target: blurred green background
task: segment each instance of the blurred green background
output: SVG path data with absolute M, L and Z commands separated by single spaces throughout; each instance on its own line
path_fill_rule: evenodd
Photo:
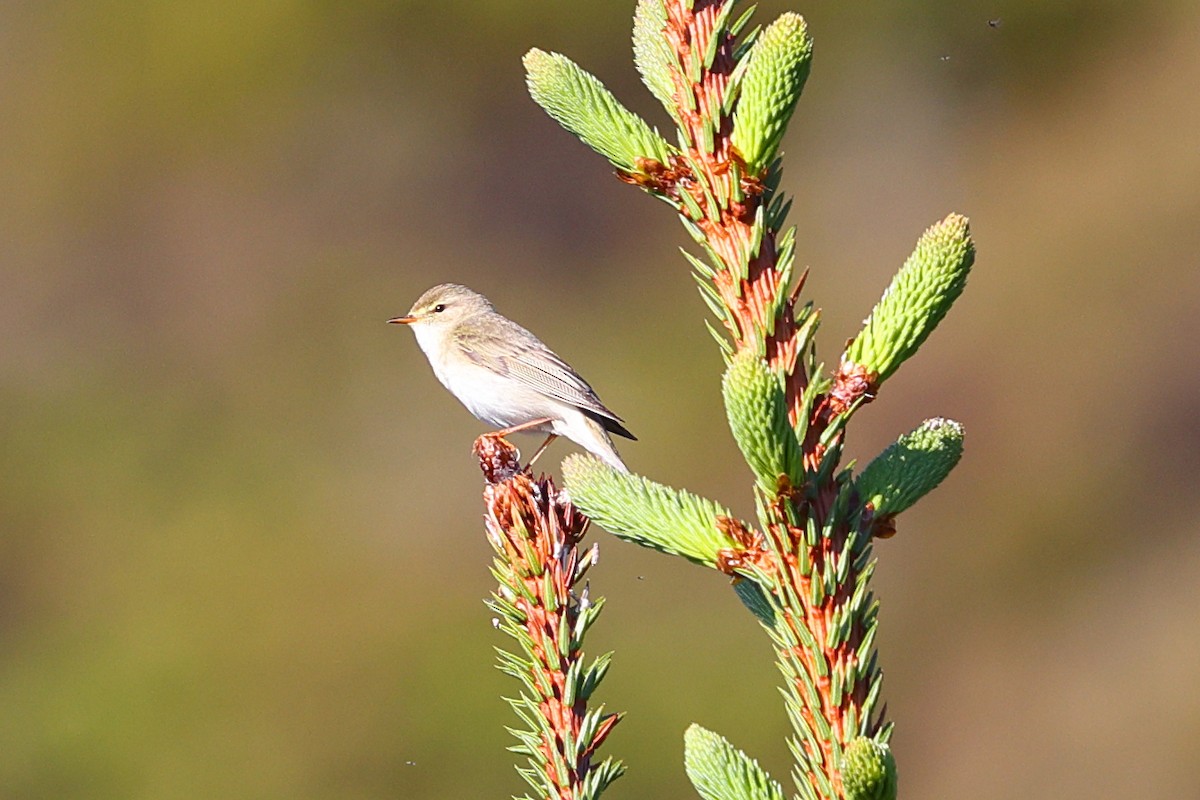
M 0 5 L 0 420 L 0 798 L 484 798 L 522 791 L 506 753 L 510 682 L 492 668 L 495 634 L 481 600 L 492 588 L 471 439 L 483 430 L 437 383 L 408 332 L 383 325 L 431 284 L 455 279 L 480 290 L 574 363 L 640 438 L 622 451 L 635 471 L 721 499 L 750 515 L 749 475 L 729 438 L 719 398 L 720 360 L 701 323 L 705 313 L 677 248 L 687 238 L 666 207 L 626 186 L 527 99 L 519 57 L 532 45 L 567 52 L 660 126 L 666 119 L 637 80 L 627 44 L 633 3 L 493 2 L 18 0 Z M 901 519 L 898 536 L 879 545 L 880 648 L 905 797 L 1187 797 L 1199 783 L 1200 540 L 1191 507 L 1200 466 L 1200 272 L 1199 5 L 1192 2 L 763 2 L 760 22 L 792 7 L 806 15 L 817 43 L 813 73 L 784 147 L 801 263 L 812 270 L 806 294 L 825 310 L 820 355 L 833 362 L 925 227 L 953 210 L 971 215 L 980 257 L 966 293 L 935 336 L 854 422 L 848 450 L 864 460 L 927 416 L 948 415 L 967 425 L 967 456 L 945 485 Z M 604 555 L 591 586 L 611 601 L 588 646 L 617 653 L 600 699 L 629 715 L 605 748 L 630 763 L 612 798 L 693 798 L 682 770 L 682 730 L 694 720 L 721 732 L 787 780 L 786 726 L 767 641 L 718 576 L 601 536 Z M 558 443 L 543 464 L 552 469 L 571 446 Z

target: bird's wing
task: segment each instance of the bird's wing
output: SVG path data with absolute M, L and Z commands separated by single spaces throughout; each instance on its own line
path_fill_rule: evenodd
M 455 331 L 456 340 L 467 356 L 477 363 L 501 374 L 510 376 L 526 386 L 547 396 L 578 407 L 583 410 L 619 423 L 622 419 L 605 407 L 589 384 L 570 366 L 535 337 L 515 323 L 505 319 L 506 324 L 497 330 Z

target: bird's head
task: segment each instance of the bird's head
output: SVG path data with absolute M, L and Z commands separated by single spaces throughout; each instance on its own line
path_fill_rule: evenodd
M 407 315 L 389 319 L 388 323 L 412 325 L 415 331 L 439 329 L 447 332 L 463 321 L 475 315 L 493 310 L 492 304 L 483 296 L 462 285 L 456 284 L 441 284 L 426 291 L 413 305 Z

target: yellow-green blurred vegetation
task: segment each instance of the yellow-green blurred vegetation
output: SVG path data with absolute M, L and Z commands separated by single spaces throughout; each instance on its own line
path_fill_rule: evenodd
M 574 363 L 641 439 L 621 448 L 632 469 L 750 511 L 750 474 L 738 458 L 720 408 L 720 362 L 679 247 L 687 238 L 668 209 L 625 185 L 526 97 L 520 55 L 532 45 L 567 52 L 660 126 L 666 118 L 637 80 L 628 46 L 633 2 L 441 2 L 17 0 L 0 9 L 0 798 L 180 798 L 485 798 L 518 792 L 500 695 L 516 687 L 492 668 L 497 635 L 480 600 L 492 589 L 471 440 L 483 429 L 436 382 L 409 333 L 383 324 L 431 284 L 456 279 L 481 291 Z M 791 7 L 807 16 L 816 44 L 813 73 L 784 145 L 800 262 L 813 270 L 805 294 L 825 309 L 820 355 L 833 362 L 926 226 L 954 210 L 970 215 L 980 257 L 965 294 L 938 331 L 851 426 L 849 454 L 865 460 L 926 417 L 945 414 L 966 424 L 966 456 L 946 484 L 900 519 L 898 536 L 879 544 L 880 647 L 903 796 L 918 798 L 1188 797 L 1200 783 L 1200 538 L 1190 509 L 1200 471 L 1200 102 L 1200 5 L 1193 2 L 832 2 L 762 3 L 759 22 Z M 614 798 L 693 798 L 682 769 L 682 731 L 693 720 L 722 733 L 787 781 L 787 727 L 767 640 L 718 575 L 606 538 L 591 589 L 610 600 L 587 648 L 617 652 L 599 700 L 628 714 L 605 748 L 631 765 Z M 542 463 L 554 470 L 570 443 L 557 443 Z

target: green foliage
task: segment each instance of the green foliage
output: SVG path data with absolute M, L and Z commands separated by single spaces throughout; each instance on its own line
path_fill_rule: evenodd
M 527 74 L 527 84 L 532 97 L 549 115 L 616 166 L 627 171 L 636 171 L 638 158 L 650 158 L 665 163 L 673 148 L 642 119 L 626 108 L 592 75 L 561 54 L 532 49 L 523 58 Z
M 793 775 L 802 800 L 831 800 L 837 796 L 817 755 L 826 746 L 839 747 L 836 735 L 820 709 L 840 705 L 859 682 L 867 686 L 867 698 L 859 705 L 852 705 L 844 723 L 843 734 L 857 735 L 871 728 L 882 685 L 882 672 L 878 669 L 874 643 L 877 631 L 878 604 L 868 588 L 874 564 L 867 564 L 854 578 L 848 601 L 842 602 L 834 616 L 835 623 L 822 638 L 810 628 L 807 619 L 798 613 L 807 599 L 819 603 L 830 593 L 828 588 L 849 588 L 836 583 L 837 565 L 833 564 L 811 574 L 813 591 L 822 595 L 803 599 L 795 594 L 797 587 L 764 573 L 734 585 L 739 597 L 758 617 L 774 646 L 784 683 L 781 692 L 794 735 L 788 742 L 795 760 Z M 825 661 L 824 650 L 850 644 L 850 635 L 855 628 L 861 634 L 854 659 L 846 665 L 836 666 Z M 821 674 L 812 674 L 807 660 L 819 659 Z
M 719 735 L 694 723 L 685 732 L 685 768 L 691 782 L 704 800 L 784 800 L 783 790 L 758 764 Z
M 801 485 L 804 481 L 804 471 L 800 446 L 788 418 L 785 396 L 778 377 L 757 354 L 747 349 L 739 352 L 731 359 L 723 380 L 723 393 L 729 423 L 734 436 L 761 489 L 769 495 L 779 490 L 781 477 L 786 475 L 792 485 Z
M 721 529 L 718 517 L 731 517 L 730 512 L 713 501 L 651 481 L 640 476 L 618 472 L 591 456 L 573 453 L 562 464 L 564 482 L 573 502 L 591 518 L 616 536 L 665 553 L 679 555 L 706 566 L 715 567 L 719 551 L 736 545 Z
M 517 644 L 510 652 L 497 647 L 498 669 L 520 682 L 518 695 L 505 699 L 524 725 L 507 729 L 519 742 L 508 750 L 526 758 L 516 769 L 539 797 L 560 797 L 567 793 L 577 800 L 597 800 L 605 788 L 624 772 L 623 765 L 609 757 L 600 762 L 595 753 L 621 718 L 587 703 L 607 672 L 612 654 L 604 654 L 587 664 L 583 651 L 583 639 L 602 611 L 603 598 L 591 599 L 585 577 L 598 558 L 597 546 L 581 552 L 580 546 L 588 520 L 574 510 L 548 478 L 536 482 L 520 471 L 515 447 L 484 438 L 474 448 L 488 484 L 484 491 L 486 536 L 495 553 L 492 572 L 498 584 L 487 605 L 496 615 L 495 626 Z
M 967 218 L 956 214 L 952 214 L 927 230 L 874 309 L 860 333 L 847 349 L 844 361 L 865 367 L 881 383 L 917 350 L 943 318 L 963 290 L 975 255 Z
M 578 507 L 605 529 L 631 542 L 735 572 L 734 590 L 771 636 L 784 680 L 782 692 L 793 731 L 794 779 L 803 800 L 894 800 L 896 779 L 880 697 L 882 675 L 877 662 L 878 603 L 871 591 L 874 529 L 862 523 L 865 502 L 885 516 L 909 507 L 945 477 L 961 455 L 962 431 L 958 424 L 933 419 L 886 450 L 855 480 L 841 462 L 845 428 L 856 408 L 922 344 L 962 291 L 975 254 L 965 217 L 952 215 L 926 232 L 846 352 L 837 376 L 831 379 L 816 360 L 813 338 L 820 316 L 811 303 L 800 304 L 795 269 L 795 229 L 784 226 L 791 202 L 779 192 L 781 143 L 810 71 L 813 44 L 803 17 L 790 12 L 738 42 L 750 11 L 734 19 L 734 0 L 720 0 L 669 20 L 665 0 L 637 0 L 633 36 L 634 59 L 643 82 L 679 124 L 677 151 L 616 102 L 598 81 L 561 56 L 532 51 L 525 59 L 533 97 L 558 121 L 629 174 L 620 177 L 656 194 L 674 207 L 702 254 L 685 253 L 704 300 L 724 332 L 713 331 L 728 364 L 721 388 L 732 433 L 753 474 L 761 531 L 752 533 L 715 502 L 607 467 L 592 456 L 573 455 L 563 463 L 564 483 Z M 782 789 L 751 760 L 715 734 L 693 725 L 685 735 L 687 775 L 705 800 L 782 800 Z M 662 166 L 637 163 L 647 156 Z
M 605 759 L 601 764 L 595 766 L 585 779 L 579 794 L 580 800 L 590 800 L 597 797 L 613 782 L 624 774 L 625 766 L 622 762 L 616 761 L 610 757 Z M 595 724 L 585 724 L 585 728 L 581 732 L 581 737 L 594 735 Z
M 844 751 L 841 767 L 846 800 L 895 800 L 897 793 L 897 777 L 895 761 L 889 746 L 865 737 L 859 737 L 848 744 Z
M 633 49 L 635 63 L 644 83 L 672 117 L 677 117 L 674 83 L 672 72 L 678 69 L 678 61 L 663 33 L 667 18 L 663 0 L 638 0 L 635 12 L 633 34 Z
M 936 418 L 927 421 L 913 431 L 902 436 L 874 459 L 858 477 L 856 486 L 861 502 L 872 506 L 877 517 L 894 515 L 904 511 L 942 482 L 962 456 L 964 432 L 961 424 L 951 420 Z
M 800 15 L 788 12 L 780 16 L 759 35 L 750 50 L 745 62 L 745 72 L 740 85 L 740 94 L 734 114 L 734 125 L 731 141 L 743 158 L 749 175 L 760 175 L 771 165 L 810 71 L 813 44 L 804 20 Z
M 550 777 L 556 770 L 560 774 L 568 768 L 565 761 L 554 751 L 550 755 L 557 756 L 552 763 L 546 752 L 544 741 L 554 741 L 555 731 L 542 714 L 537 700 L 523 692 L 516 698 L 504 698 L 529 729 L 507 727 L 508 731 L 520 742 L 508 748 L 510 752 L 527 757 L 528 767 L 517 766 L 517 771 L 540 797 L 553 797 L 559 793 L 559 785 Z M 582 785 L 580 800 L 595 800 L 613 782 L 624 774 L 625 768 L 623 763 L 608 756 L 599 764 L 592 765 Z M 612 715 L 604 714 L 604 707 L 601 705 L 588 709 L 575 744 L 584 749 L 596 734 L 598 729 Z M 519 667 L 505 665 L 505 658 L 512 655 L 504 651 L 500 651 L 500 670 L 520 678 Z
M 769 630 L 777 624 L 777 609 L 756 580 L 740 578 L 734 581 L 733 586 L 736 595 L 746 608 L 757 618 L 759 622 Z

